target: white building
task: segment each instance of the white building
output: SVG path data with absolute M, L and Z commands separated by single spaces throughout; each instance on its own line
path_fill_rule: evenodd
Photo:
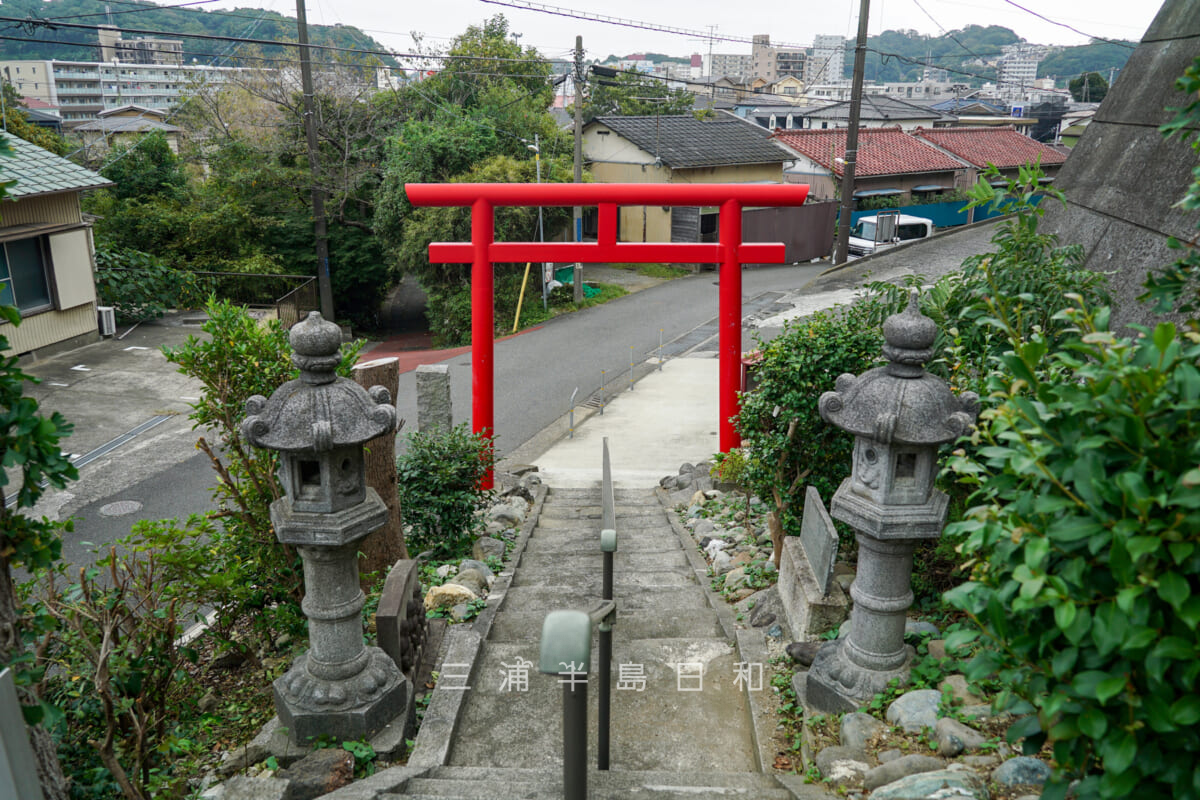
M 727 76 L 735 76 L 748 75 L 752 73 L 753 61 L 752 56 L 747 54 L 715 54 L 704 56 L 704 74 L 714 79 Z
M 0 60 L 0 72 L 21 96 L 36 98 L 58 108 L 64 122 L 95 120 L 101 111 L 132 105 L 166 111 L 175 105 L 198 85 L 225 82 L 232 76 L 245 71 L 239 68 L 203 66 L 174 66 L 112 62 L 92 62 L 45 60 Z
M 845 60 L 845 38 L 839 35 L 815 35 L 807 65 L 808 73 L 804 80 L 808 85 L 834 83 L 842 80 Z
M 1048 50 L 1046 46 L 1024 43 L 1019 43 L 1001 47 L 1002 54 L 998 62 L 997 91 L 1000 97 L 1009 102 L 1026 100 L 1026 94 L 1035 91 L 1038 64 L 1047 54 Z

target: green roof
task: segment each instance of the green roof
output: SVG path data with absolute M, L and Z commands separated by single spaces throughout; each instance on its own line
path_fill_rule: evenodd
M 10 158 L 0 157 L 0 180 L 17 182 L 7 187 L 7 195 L 10 199 L 112 186 L 112 182 L 100 175 L 15 136 L 7 135 L 6 139 L 15 154 Z

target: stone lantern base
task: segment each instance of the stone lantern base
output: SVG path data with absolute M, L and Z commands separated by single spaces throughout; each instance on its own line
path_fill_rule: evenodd
M 300 655 L 288 672 L 273 682 L 276 709 L 283 727 L 287 728 L 291 739 L 302 744 L 315 737 L 328 736 L 340 741 L 353 741 L 373 736 L 404 713 L 407 706 L 410 684 L 390 657 L 378 647 L 366 647 L 364 651 L 366 663 L 360 672 L 351 679 L 324 678 L 314 675 L 310 669 L 311 652 Z
M 855 711 L 876 695 L 886 690 L 893 679 L 899 679 L 902 684 L 908 681 L 910 673 L 910 665 L 914 652 L 911 647 L 906 647 L 906 656 L 901 665 L 890 669 L 865 669 L 853 663 L 845 655 L 842 648 L 849 640 L 839 640 L 825 643 L 818 651 L 804 680 L 796 682 L 798 690 L 802 688 L 801 703 L 807 708 L 824 713 L 839 713 Z

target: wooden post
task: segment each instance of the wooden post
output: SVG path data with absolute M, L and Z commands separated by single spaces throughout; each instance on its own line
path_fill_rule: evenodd
M 382 435 L 366 442 L 365 467 L 367 485 L 375 490 L 388 508 L 388 520 L 386 524 L 363 539 L 360 544 L 360 561 L 359 574 L 365 590 L 367 573 L 386 574 L 395 562 L 409 557 L 403 537 L 401 511 L 398 496 L 395 456 L 395 437 L 404 423 L 401 419 L 395 432 Z M 367 389 L 377 385 L 385 387 L 395 401 L 398 390 L 398 358 L 392 357 L 359 363 L 352 368 L 352 376 L 359 385 Z

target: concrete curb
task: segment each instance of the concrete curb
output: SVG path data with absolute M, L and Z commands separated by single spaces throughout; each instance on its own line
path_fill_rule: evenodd
M 1005 215 L 958 226 L 938 232 L 932 236 L 924 239 L 917 239 L 890 247 L 885 250 L 864 256 L 858 257 L 853 261 L 848 260 L 839 265 L 834 265 L 820 273 L 816 281 L 821 277 L 831 275 L 884 256 L 901 251 L 907 248 L 943 238 L 1008 219 L 1014 215 Z

